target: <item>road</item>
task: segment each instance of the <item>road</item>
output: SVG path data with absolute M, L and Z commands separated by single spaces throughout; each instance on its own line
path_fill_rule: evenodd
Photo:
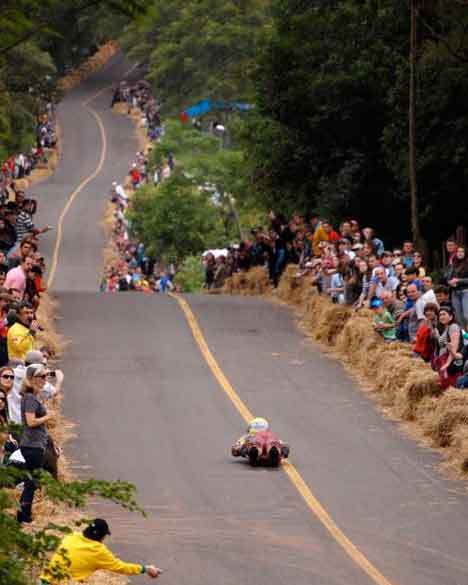
M 110 182 L 123 176 L 137 147 L 129 121 L 110 112 L 108 89 L 90 103 L 100 117 L 107 137 L 107 153 L 100 174 L 78 194 L 66 217 L 53 289 L 60 301 L 60 328 L 72 341 L 63 363 L 67 375 L 65 413 L 77 423 L 77 436 L 68 447 L 77 473 L 109 479 L 119 478 L 135 482 L 149 518 L 127 513 L 109 504 L 98 504 L 99 512 L 112 522 L 112 548 L 131 560 L 154 561 L 167 570 L 161 579 L 163 585 L 255 584 L 260 585 L 466 585 L 468 580 L 466 490 L 463 484 L 447 480 L 438 471 L 439 458 L 406 438 L 394 423 L 384 420 L 339 364 L 310 345 L 297 330 L 290 311 L 257 298 L 186 296 L 207 343 L 225 375 L 250 411 L 269 418 L 275 430 L 292 445 L 292 461 L 311 490 L 353 545 L 343 548 L 320 521 L 282 470 L 253 469 L 229 456 L 229 446 L 244 430 L 245 424 L 206 363 L 177 301 L 167 296 L 128 294 L 102 295 L 97 292 L 103 240 L 99 225 Z M 125 72 L 125 65 L 116 59 L 102 72 L 67 96 L 60 108 L 64 151 L 57 174 L 32 190 L 40 200 L 41 220 L 56 223 L 69 195 L 96 169 L 103 149 L 96 120 L 81 104 Z M 372 579 L 356 560 L 354 545 L 379 573 Z M 54 238 L 50 234 L 43 245 L 49 258 L 54 251 Z

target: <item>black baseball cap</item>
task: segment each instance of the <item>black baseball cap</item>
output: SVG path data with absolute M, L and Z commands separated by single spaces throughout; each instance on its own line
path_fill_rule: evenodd
M 105 519 L 95 518 L 87 528 L 86 531 L 90 534 L 99 538 L 107 535 L 111 535 L 111 533 L 108 524 Z

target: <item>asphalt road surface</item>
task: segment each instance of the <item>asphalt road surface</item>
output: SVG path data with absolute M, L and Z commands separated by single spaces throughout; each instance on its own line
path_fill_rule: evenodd
M 72 341 L 63 364 L 66 374 L 65 413 L 77 423 L 77 435 L 69 447 L 77 474 L 136 482 L 148 519 L 124 512 L 110 504 L 98 504 L 99 513 L 110 520 L 112 527 L 111 547 L 128 560 L 154 562 L 166 570 L 160 581 L 165 585 L 240 585 L 366 585 L 385 582 L 371 579 L 320 523 L 282 470 L 253 469 L 229 456 L 230 445 L 244 430 L 245 424 L 211 372 L 191 334 L 184 315 L 174 298 L 133 294 L 106 295 L 98 294 L 103 239 L 99 224 L 111 181 L 124 176 L 137 147 L 129 121 L 110 112 L 110 90 L 106 90 L 90 104 L 101 117 L 107 137 L 107 154 L 101 172 L 79 195 L 67 214 L 53 289 L 60 301 L 61 329 Z M 463 484 L 449 481 L 437 472 L 438 456 L 410 442 L 394 424 L 384 420 L 338 364 L 310 346 L 296 329 L 290 311 L 261 300 L 235 297 L 187 296 L 214 357 L 244 402 L 256 415 L 268 417 L 277 433 L 291 444 L 292 460 L 307 484 L 345 534 L 392 585 L 466 585 L 468 579 L 466 489 Z M 53 178 L 31 190 L 40 200 L 41 220 L 55 223 L 70 194 L 97 167 L 102 147 L 96 120 L 81 103 L 124 74 L 126 67 L 117 57 L 98 75 L 67 96 L 59 110 L 64 139 L 61 165 Z M 51 233 L 43 246 L 48 256 L 53 252 L 54 237 Z

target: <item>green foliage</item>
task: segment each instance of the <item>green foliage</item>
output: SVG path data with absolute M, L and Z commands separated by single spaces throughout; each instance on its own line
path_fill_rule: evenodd
M 96 25 L 96 12 L 103 9 L 107 18 L 111 18 L 115 12 L 125 14 L 130 17 L 145 10 L 148 3 L 144 0 L 7 0 L 3 0 L 0 18 L 0 29 L 2 33 L 0 43 L 0 58 L 16 47 L 31 39 L 40 40 L 52 37 L 73 40 L 73 30 L 81 16 L 95 15 L 93 29 Z M 67 24 L 73 27 L 66 28 Z
M 132 222 L 132 229 L 137 233 L 139 238 L 144 242 L 149 254 L 162 259 L 168 260 L 175 259 L 179 261 L 189 255 L 199 253 L 208 247 L 223 241 L 223 229 L 217 209 L 210 199 L 210 194 L 205 191 L 194 186 L 191 180 L 180 174 L 175 174 L 157 187 L 147 186 L 138 190 L 133 200 L 132 210 L 129 215 Z
M 34 130 L 37 112 L 52 95 L 57 95 L 56 87 L 57 73 L 62 73 L 79 64 L 93 53 L 99 44 L 114 37 L 137 14 L 141 14 L 147 4 L 147 0 L 3 0 L 0 15 L 0 125 L 0 159 L 29 148 L 34 144 Z
M 266 30 L 256 73 L 257 109 L 249 118 L 246 140 L 250 171 L 257 198 L 263 205 L 287 211 L 316 209 L 336 220 L 348 215 L 375 226 L 386 239 L 397 242 L 410 234 L 408 168 L 408 65 L 409 19 L 408 4 L 397 0 L 348 0 L 319 4 L 275 0 L 273 4 L 273 26 Z M 417 90 L 418 176 L 423 234 L 433 246 L 452 231 L 468 215 L 467 200 L 459 195 L 466 192 L 467 144 L 465 95 L 468 64 L 468 42 L 465 34 L 468 24 L 468 7 L 462 3 L 442 2 L 420 3 L 419 20 L 418 86 Z
M 181 287 L 182 292 L 191 293 L 199 293 L 204 282 L 204 273 L 201 261 L 200 256 L 189 256 L 184 259 L 182 263 L 178 268 L 178 270 L 174 280 L 176 285 Z
M 149 74 L 158 95 L 164 100 L 167 111 L 175 112 L 202 98 L 213 97 L 217 99 L 248 99 L 252 94 L 252 82 L 249 73 L 253 68 L 258 33 L 269 19 L 269 0 L 184 0 L 169 0 L 164 2 L 155 3 L 147 15 L 131 26 L 123 42 L 131 56 L 149 61 Z
M 163 140 L 155 146 L 152 158 L 152 166 L 158 166 L 172 152 L 179 167 L 183 168 L 184 175 L 191 179 L 194 185 L 200 185 L 205 186 L 217 194 L 220 213 L 223 217 L 224 224 L 227 232 L 231 231 L 233 236 L 238 236 L 238 227 L 232 224 L 236 222 L 235 212 L 233 206 L 233 199 L 244 200 L 247 189 L 244 154 L 243 150 L 235 147 L 227 149 L 222 147 L 221 139 L 183 124 L 177 121 L 171 121 L 167 123 Z

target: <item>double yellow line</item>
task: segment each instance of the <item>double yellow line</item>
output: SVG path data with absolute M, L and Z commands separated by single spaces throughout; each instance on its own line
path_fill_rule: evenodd
M 100 157 L 96 169 L 78 185 L 74 191 L 70 194 L 64 207 L 59 217 L 57 225 L 57 233 L 51 262 L 48 275 L 47 287 L 50 291 L 56 274 L 58 264 L 60 249 L 63 237 L 63 229 L 64 221 L 74 201 L 86 186 L 98 176 L 102 169 L 107 155 L 107 138 L 104 125 L 100 116 L 89 104 L 96 98 L 109 88 L 105 87 L 88 99 L 80 103 L 95 119 L 99 130 L 101 142 L 101 148 Z
M 391 585 L 387 578 L 379 571 L 342 531 L 312 492 L 295 466 L 288 461 L 284 461 L 282 467 L 284 471 L 307 505 L 312 512 L 327 530 L 333 538 L 343 549 L 356 565 L 364 571 L 376 585 Z M 170 294 L 178 303 L 184 313 L 194 338 L 207 364 L 221 387 L 241 415 L 245 422 L 249 422 L 254 416 L 242 400 L 225 375 L 211 352 L 194 314 L 186 300 L 179 295 Z

